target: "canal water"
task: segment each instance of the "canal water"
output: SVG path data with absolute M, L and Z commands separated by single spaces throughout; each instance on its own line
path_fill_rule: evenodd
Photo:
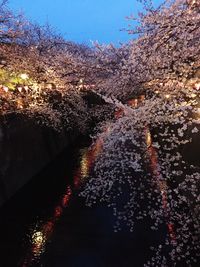
M 131 232 L 124 226 L 120 232 L 114 232 L 114 226 L 116 223 L 116 218 L 113 214 L 112 210 L 102 203 L 98 203 L 90 208 L 85 205 L 85 199 L 80 197 L 79 193 L 86 182 L 93 169 L 95 160 L 102 150 L 103 140 L 100 135 L 92 145 L 90 138 L 81 138 L 69 147 L 52 162 L 28 184 L 22 189 L 0 209 L 0 267 L 137 267 L 144 266 L 152 256 L 154 252 L 149 248 L 163 243 L 167 234 L 174 240 L 173 225 L 165 223 L 158 231 L 150 231 L 148 226 L 152 223 L 147 220 L 138 221 L 134 227 L 134 232 Z M 146 130 L 146 141 L 150 160 L 150 167 L 155 177 L 158 177 L 158 166 L 156 150 L 151 145 L 151 137 L 148 127 Z M 162 192 L 161 201 L 164 209 L 167 204 L 167 198 L 165 192 L 166 185 L 156 181 Z M 124 110 L 119 110 L 116 114 L 116 118 L 120 117 Z M 187 267 L 181 263 L 180 267 Z M 126 192 L 124 192 L 124 198 L 126 198 Z M 152 266 L 163 267 L 159 265 L 153 265 Z M 106 128 L 105 133 L 110 130 Z M 135 102 L 130 104 L 135 106 Z M 167 267 L 175 266 L 173 264 Z
M 78 216 L 78 207 L 69 208 L 71 202 L 73 202 L 73 192 L 83 178 L 90 164 L 90 155 L 88 155 L 88 148 L 91 142 L 88 138 L 82 138 L 70 146 L 40 173 L 35 177 L 2 207 L 0 211 L 0 267 L 31 266 L 43 266 L 42 259 L 45 255 L 48 246 L 55 234 L 55 230 L 67 209 L 74 213 L 74 216 Z M 71 228 L 74 223 L 69 221 L 65 227 Z M 48 264 L 45 266 L 60 266 L 56 265 Z M 73 221 L 73 216 L 70 217 Z
M 115 223 L 112 211 L 102 204 L 99 204 L 93 207 L 86 207 L 84 201 L 79 195 L 79 191 L 86 181 L 92 168 L 95 159 L 101 151 L 102 145 L 102 141 L 99 137 L 94 144 L 90 146 L 91 140 L 84 138 L 69 147 L 37 176 L 11 199 L 1 208 L 0 227 L 0 266 L 3 267 L 43 267 L 109 267 L 142 266 L 150 256 L 149 248 L 151 244 L 159 242 L 164 236 L 166 229 L 162 229 L 159 235 L 152 235 L 147 229 L 145 222 L 136 225 L 136 230 L 133 234 L 128 230 L 124 230 L 116 233 L 112 230 Z

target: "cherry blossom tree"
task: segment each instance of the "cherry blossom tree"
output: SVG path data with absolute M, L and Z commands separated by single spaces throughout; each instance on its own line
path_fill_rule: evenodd
M 137 26 L 128 29 L 128 34 L 133 34 L 137 36 L 130 44 L 129 48 L 130 50 L 128 59 L 116 76 L 115 81 L 118 80 L 119 88 L 116 92 L 116 95 L 125 94 L 129 95 L 133 90 L 142 90 L 149 83 L 153 81 L 158 84 L 174 80 L 182 81 L 183 85 L 191 79 L 195 79 L 199 74 L 199 35 L 200 37 L 199 26 L 200 21 L 199 12 L 199 5 L 198 1 L 188 1 L 184 0 L 176 1 L 167 0 L 164 4 L 157 8 L 153 8 L 153 6 L 146 0 L 145 9 L 148 12 L 139 13 L 138 22 Z M 129 21 L 136 20 L 136 18 L 130 17 Z
M 65 115 L 67 124 L 67 118 L 74 122 L 75 118 L 71 120 L 68 114 L 76 114 L 76 118 L 82 125 L 86 118 L 86 107 L 77 87 L 78 82 L 87 75 L 88 71 L 86 71 L 89 64 L 87 57 L 92 54 L 91 49 L 85 46 L 72 43 L 65 40 L 48 25 L 40 26 L 27 21 L 23 16 L 14 14 L 7 6 L 7 1 L 3 1 L 0 8 L 1 26 L 0 54 L 1 64 L 0 76 L 1 80 L 0 92 L 1 114 L 12 112 L 21 112 L 34 117 L 41 118 L 56 129 L 64 126 L 62 119 Z M 56 95 L 54 103 L 60 98 L 60 105 L 55 105 L 51 99 Z M 66 108 L 63 109 L 64 105 L 63 101 L 66 101 Z M 73 101 L 75 105 L 67 105 Z M 74 110 L 72 112 L 72 106 L 74 106 Z M 84 129 L 84 126 L 79 127 Z
M 23 31 L 22 30 L 23 27 L 25 22 L 23 16 L 19 14 L 18 15 L 14 15 L 7 7 L 8 0 L 2 0 L 0 6 L 0 42 L 3 43 L 7 42 L 11 43 L 11 42 L 15 41 L 22 36 Z
M 199 189 L 199 163 L 191 162 L 192 154 L 199 155 L 195 150 L 196 142 L 200 128 L 199 105 L 199 89 L 200 79 L 199 75 L 200 5 L 199 1 L 174 0 L 176 1 L 169 1 L 155 9 L 149 1 L 145 1 L 145 12 L 139 15 L 139 24 L 133 29 L 128 30 L 130 34 L 137 34 L 137 38 L 132 41 L 127 47 L 127 57 L 122 58 L 122 62 L 113 74 L 103 84 L 101 93 L 107 95 L 107 101 L 114 103 L 124 111 L 112 123 L 108 122 L 103 126 L 108 130 L 96 137 L 102 139 L 102 151 L 98 156 L 91 176 L 81 194 L 86 198 L 86 202 L 89 206 L 102 202 L 109 206 L 116 218 L 115 230 L 120 231 L 125 227 L 134 232 L 138 224 L 148 225 L 149 229 L 159 236 L 161 229 L 166 229 L 165 238 L 160 240 L 150 248 L 154 253 L 153 257 L 148 259 L 144 266 L 193 266 L 199 261 L 199 212 L 200 208 Z M 141 94 L 146 94 L 138 106 L 134 100 L 131 108 L 118 101 L 128 99 L 134 94 L 136 99 Z M 194 151 L 189 153 L 188 146 Z

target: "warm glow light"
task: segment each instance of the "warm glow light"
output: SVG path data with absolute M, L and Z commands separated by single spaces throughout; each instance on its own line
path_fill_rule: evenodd
M 28 79 L 30 77 L 25 73 L 21 74 L 20 77 L 24 80 Z
M 43 244 L 44 240 L 44 238 L 43 233 L 38 231 L 39 232 L 35 232 L 32 237 L 33 243 L 34 244 L 38 245 L 36 246 L 41 246 Z
M 138 99 L 132 99 L 128 101 L 128 105 L 132 107 L 137 107 L 138 105 Z
M 149 130 L 147 130 L 146 133 L 146 141 L 147 147 L 150 147 L 152 144 L 151 134 Z
M 159 94 L 159 91 L 157 90 L 156 89 L 155 94 Z
M 86 178 L 89 174 L 89 164 L 87 154 L 84 153 L 84 154 L 81 161 L 81 170 L 82 178 Z
M 5 86 L 3 86 L 3 90 L 6 92 L 8 92 L 9 88 Z
M 34 257 L 38 257 L 39 256 L 44 252 L 44 248 L 46 240 L 46 239 L 43 233 L 39 231 L 35 232 L 32 236 L 32 249 Z
M 161 180 L 161 176 L 159 168 L 158 155 L 157 150 L 152 145 L 152 141 L 151 134 L 149 128 L 146 128 L 146 132 L 145 130 L 146 136 L 146 142 L 148 150 L 148 153 L 150 157 L 150 165 L 152 170 L 152 174 L 154 175 L 156 183 L 160 191 L 162 199 L 162 205 L 164 212 L 166 222 L 168 226 L 168 231 L 170 236 L 171 242 L 175 242 L 176 240 L 176 236 L 174 230 L 174 225 L 170 223 L 170 215 L 167 208 L 168 204 L 167 193 L 167 188 L 168 190 L 167 184 L 165 180 Z
M 200 90 L 200 82 L 195 84 L 195 88 L 196 90 Z
M 140 97 L 140 101 L 142 101 L 142 103 L 145 99 L 145 95 L 141 95 Z
M 171 95 L 167 94 L 166 93 L 165 98 L 169 99 L 171 97 L 169 96 Z
M 190 97 L 195 98 L 197 95 L 193 93 L 190 95 Z

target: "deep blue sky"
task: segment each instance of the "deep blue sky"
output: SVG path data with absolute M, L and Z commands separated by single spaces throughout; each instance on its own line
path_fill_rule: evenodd
M 35 22 L 42 24 L 46 23 L 47 21 L 68 39 L 71 40 L 82 43 L 88 43 L 91 41 L 98 41 L 101 43 L 111 43 L 117 44 L 120 42 L 127 42 L 131 37 L 125 32 L 119 30 L 128 26 L 128 21 L 124 18 L 131 14 L 137 14 L 138 9 L 142 7 L 134 0 L 9 0 L 9 6 L 14 10 L 22 11 L 28 18 Z M 162 0 L 153 0 L 157 4 L 162 2 Z

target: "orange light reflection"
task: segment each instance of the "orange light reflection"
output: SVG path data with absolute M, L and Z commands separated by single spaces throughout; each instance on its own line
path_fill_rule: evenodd
M 93 165 L 96 159 L 102 150 L 103 146 L 104 140 L 103 136 L 100 135 L 90 149 L 85 149 L 83 154 L 82 157 L 80 167 L 77 171 L 74 176 L 74 185 L 77 190 L 85 181 L 88 178 L 91 171 Z M 106 127 L 104 131 L 103 131 L 105 135 L 109 134 L 110 130 L 110 126 Z
M 63 196 L 59 204 L 55 208 L 53 217 L 48 221 L 38 230 L 34 230 L 34 233 L 40 233 L 40 238 L 36 239 L 32 238 L 32 243 L 31 248 L 26 257 L 21 267 L 27 267 L 31 265 L 33 261 L 40 257 L 45 250 L 45 246 L 51 235 L 55 227 L 55 224 L 62 215 L 64 210 L 64 208 L 68 207 L 72 194 L 72 190 L 70 186 L 67 186 L 66 192 Z M 75 189 L 79 189 L 81 185 L 85 182 L 85 180 L 89 175 L 94 162 L 96 158 L 102 150 L 103 144 L 103 138 L 101 135 L 92 146 L 90 149 L 85 149 L 80 162 L 80 167 L 76 172 L 73 180 Z M 109 127 L 106 127 L 105 134 L 109 133 L 110 129 Z
M 146 138 L 147 150 L 149 155 L 150 161 L 150 165 L 151 171 L 156 182 L 156 184 L 161 194 L 162 200 L 162 205 L 164 212 L 167 225 L 168 231 L 172 244 L 176 241 L 176 237 L 174 229 L 174 224 L 170 222 L 170 211 L 168 207 L 167 191 L 168 187 L 166 181 L 162 179 L 162 174 L 161 176 L 158 159 L 158 154 L 156 148 L 152 146 L 152 139 L 150 131 L 148 127 L 146 127 L 145 132 Z
M 71 187 L 67 186 L 66 192 L 60 201 L 60 203 L 56 206 L 54 210 L 54 214 L 52 218 L 40 227 L 40 229 L 36 228 L 33 232 L 31 242 L 31 247 L 22 265 L 22 267 L 26 267 L 31 266 L 33 262 L 39 258 L 43 253 L 45 251 L 45 247 L 47 242 L 50 238 L 53 232 L 55 225 L 57 221 L 61 216 L 63 212 L 63 208 L 67 207 L 69 204 L 72 193 Z

